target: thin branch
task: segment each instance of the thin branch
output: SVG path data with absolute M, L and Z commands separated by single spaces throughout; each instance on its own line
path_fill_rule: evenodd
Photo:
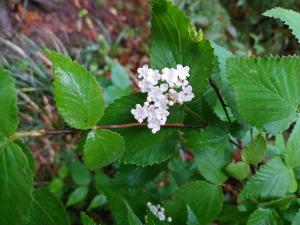
M 106 125 L 96 126 L 97 129 L 116 129 L 125 128 L 134 127 L 147 126 L 147 123 L 131 123 L 127 124 L 111 125 Z M 167 127 L 184 128 L 204 128 L 208 126 L 204 125 L 190 125 L 177 123 L 174 123 L 170 124 L 160 125 L 163 127 Z
M 78 130 L 50 130 L 40 129 L 42 130 L 38 130 L 26 132 L 17 132 L 14 136 L 15 138 L 30 137 L 38 137 L 47 135 L 64 134 L 68 134 L 77 132 L 81 132 Z M 147 126 L 147 123 L 130 123 L 128 124 L 108 125 L 101 125 L 93 127 L 96 129 L 120 129 L 134 127 L 142 127 Z M 171 123 L 169 124 L 162 125 L 162 127 L 185 128 L 204 128 L 208 126 L 204 125 L 191 125 L 176 123 Z
M 224 101 L 220 91 L 217 85 L 213 79 L 209 78 L 209 82 L 212 87 L 216 93 L 218 98 L 220 101 L 223 109 L 226 115 L 228 122 L 231 123 L 231 118 L 230 120 L 229 114 L 226 107 L 227 107 L 227 106 Z

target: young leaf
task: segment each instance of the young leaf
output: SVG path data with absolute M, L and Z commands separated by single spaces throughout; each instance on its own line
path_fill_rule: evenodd
M 260 208 L 252 213 L 247 222 L 247 225 L 280 225 L 281 223 L 279 219 L 279 217 L 275 210 L 267 209 L 260 209 Z
M 9 136 L 13 134 L 17 129 L 19 120 L 18 119 L 18 111 L 17 107 L 16 102 L 17 97 L 15 87 L 14 80 L 9 72 L 0 67 L 0 121 L 0 134 L 2 133 L 7 136 Z
M 97 225 L 92 218 L 89 217 L 85 212 L 81 212 L 80 215 L 80 219 L 83 225 Z
M 101 194 L 100 194 L 98 195 L 97 195 L 93 198 L 88 207 L 88 211 L 92 210 L 92 209 L 100 207 L 106 204 L 107 203 L 107 199 L 105 195 Z
M 176 64 L 180 64 L 190 67 L 190 82 L 193 88 L 193 91 L 197 97 L 201 98 L 207 86 L 209 77 L 212 67 L 214 59 L 213 50 L 209 41 L 205 39 L 199 40 L 200 39 L 194 40 L 190 33 L 192 25 L 189 19 L 173 4 L 169 1 L 161 0 L 152 0 L 152 10 L 151 33 L 152 34 L 150 62 L 152 67 L 157 69 L 161 69 L 165 67 L 176 67 Z
M 228 151 L 227 150 L 229 149 L 225 149 L 221 151 L 215 152 L 209 149 L 210 150 L 205 150 L 200 152 L 196 154 L 196 158 L 195 163 L 199 170 L 202 176 L 207 180 L 213 183 L 218 184 L 222 184 L 229 177 L 224 172 L 223 170 L 226 165 L 230 162 L 232 158 L 232 154 Z
M 107 130 L 102 129 L 95 131 L 91 131 L 88 135 L 85 145 L 84 154 L 84 161 L 88 168 L 92 170 L 102 167 L 119 159 L 123 156 L 125 149 L 125 143 L 123 137 L 117 133 Z
M 300 165 L 300 118 L 298 118 L 295 126 L 289 138 L 285 151 L 285 162 L 287 166 L 295 167 L 299 167 Z
M 70 224 L 68 216 L 61 202 L 52 194 L 45 188 L 40 188 L 33 191 L 33 200 L 26 219 L 26 225 L 66 225 Z
M 278 57 L 258 58 L 254 57 L 250 58 L 232 58 L 227 61 L 227 68 L 229 75 L 231 85 L 234 91 L 238 108 L 242 118 L 249 124 L 260 128 L 264 128 L 272 134 L 276 134 L 281 132 L 288 128 L 291 123 L 296 119 L 296 115 L 300 101 L 300 58 L 293 56 L 280 58 Z
M 288 25 L 294 35 L 298 40 L 299 44 L 300 42 L 300 15 L 299 13 L 292 10 L 288 10 L 283 8 L 277 7 L 263 13 L 264 16 L 270 17 L 274 18 L 279 19 L 285 23 L 287 25 Z
M 27 158 L 20 147 L 13 143 L 0 143 L 0 216 L 0 224 L 4 224 L 17 225 L 24 224 L 24 220 L 25 218 L 32 200 L 33 177 L 33 173 L 29 166 Z
M 91 179 L 91 174 L 86 166 L 81 163 L 80 161 L 76 160 L 74 160 L 71 165 L 71 175 L 74 182 L 79 186 L 86 186 L 90 183 Z
M 87 196 L 88 192 L 88 187 L 86 186 L 81 186 L 83 187 L 79 187 L 72 192 L 69 197 L 67 202 L 66 206 L 70 206 L 81 202 L 85 200 Z
M 252 198 L 258 198 L 262 200 L 266 199 L 279 198 L 285 195 L 289 190 L 292 181 L 291 180 L 289 169 L 286 167 L 280 158 L 272 158 L 267 164 L 260 168 L 255 175 L 251 177 L 251 178 L 246 184 L 239 197 L 239 200 L 247 199 Z
M 245 146 L 245 147 L 242 151 L 242 160 L 250 164 L 255 165 L 262 161 L 264 157 L 266 150 L 267 145 L 265 139 L 261 136 L 257 136 L 252 142 Z
M 92 128 L 97 123 L 104 113 L 104 99 L 99 85 L 93 75 L 82 66 L 68 57 L 59 54 L 52 51 L 47 51 L 47 56 L 52 60 L 55 75 L 54 84 L 54 97 L 60 114 L 68 124 L 71 127 L 84 130 Z
M 249 174 L 250 173 L 250 169 L 248 164 L 244 162 L 239 162 L 235 163 L 233 162 L 227 166 L 225 170 L 231 176 L 237 179 L 238 180 L 242 180 L 246 178 Z
M 174 193 L 172 202 L 167 209 L 167 216 L 169 212 L 173 220 L 178 224 L 185 224 L 187 217 L 186 206 L 188 205 L 191 209 L 199 222 L 199 224 L 206 224 L 212 221 L 217 215 L 220 211 L 222 207 L 223 201 L 223 194 L 221 188 L 216 185 L 208 183 L 204 181 L 193 181 L 182 186 Z

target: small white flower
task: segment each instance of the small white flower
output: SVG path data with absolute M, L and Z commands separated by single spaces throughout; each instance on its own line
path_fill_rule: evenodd
M 138 71 L 138 78 L 140 79 L 144 78 L 148 76 L 149 68 L 150 67 L 146 64 L 147 65 L 142 66 L 144 67 L 138 68 L 137 73 Z
M 168 217 L 167 220 L 167 222 L 172 222 L 172 218 L 170 217 Z
M 142 123 L 144 119 L 146 119 L 148 115 L 147 110 L 148 109 L 144 106 L 143 108 L 140 104 L 137 104 L 135 109 L 132 109 L 131 112 L 134 116 L 135 119 L 140 123 Z
M 156 85 L 160 79 L 161 78 L 160 74 L 158 70 L 149 69 L 147 74 L 142 78 L 144 79 L 148 82 L 153 85 Z
M 169 87 L 167 83 L 164 83 L 160 85 L 160 89 L 162 92 L 166 92 L 169 88 Z
M 139 86 L 142 92 L 147 94 L 147 100 L 144 104 L 144 106 L 137 104 L 135 109 L 132 109 L 131 112 L 136 120 L 141 123 L 147 118 L 147 125 L 149 129 L 151 129 L 152 133 L 155 133 L 159 131 L 161 126 L 165 124 L 169 115 L 169 106 L 173 106 L 177 103 L 182 104 L 185 102 L 191 101 L 194 97 L 194 95 L 187 79 L 190 76 L 189 71 L 189 67 L 178 64 L 176 68 L 164 68 L 161 75 L 158 70 L 152 70 L 147 64 L 138 69 Z M 148 205 L 152 207 L 154 205 Z M 159 206 L 157 207 L 163 209 Z
M 183 66 L 179 64 L 178 66 L 177 64 L 177 68 L 176 66 L 177 70 L 178 76 L 180 80 L 185 80 L 190 76 L 189 72 L 190 68 L 187 66 L 183 67 Z
M 194 95 L 192 91 L 192 87 L 189 85 L 187 86 L 182 88 L 182 91 L 178 93 L 178 101 L 181 102 L 187 102 L 191 101 L 194 97 Z

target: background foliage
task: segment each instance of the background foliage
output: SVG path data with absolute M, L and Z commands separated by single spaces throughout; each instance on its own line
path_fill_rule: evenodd
M 299 14 L 279 8 L 271 9 L 279 6 L 299 11 L 299 4 L 296 0 L 280 1 L 238 1 L 224 0 L 202 1 L 177 0 L 173 2 L 152 0 L 152 20 L 150 28 L 150 5 L 144 2 L 139 8 L 134 1 L 125 4 L 121 1 L 78 2 L 58 1 L 55 6 L 65 5 L 67 9 L 76 11 L 75 25 L 69 21 L 61 21 L 71 27 L 65 34 L 71 39 L 74 29 L 80 36 L 80 43 L 64 41 L 55 28 L 42 31 L 49 36 L 52 42 L 37 40 L 28 32 L 31 22 L 43 24 L 48 22 L 39 18 L 40 8 L 46 7 L 53 19 L 60 14 L 51 13 L 50 6 L 25 1 L 5 2 L 6 12 L 18 19 L 10 21 L 20 30 L 7 30 L 1 35 L 0 106 L 0 224 L 85 224 L 169 224 L 160 221 L 147 210 L 147 202 L 164 205 L 167 216 L 172 216 L 172 224 L 300 224 L 298 183 L 300 178 L 299 123 L 298 115 L 300 98 L 299 83 Z M 145 127 L 134 127 L 123 129 L 96 129 L 102 126 L 135 122 L 129 110 L 146 98 L 138 92 L 135 75 L 137 67 L 148 62 L 154 68 L 172 67 L 179 63 L 191 66 L 191 83 L 196 96 L 194 101 L 185 106 L 172 109 L 168 123 L 177 123 L 205 125 L 206 129 L 187 129 L 165 128 L 153 136 Z M 62 134 L 45 136 L 44 129 L 68 131 Z M 111 15 L 100 19 L 95 16 L 100 9 L 107 9 Z M 132 23 L 136 16 L 142 21 L 138 26 Z M 42 51 L 46 46 L 57 51 Z M 63 55 L 71 55 L 78 63 Z M 126 22 L 121 22 L 125 16 L 129 18 Z M 117 22 L 112 27 L 114 18 Z

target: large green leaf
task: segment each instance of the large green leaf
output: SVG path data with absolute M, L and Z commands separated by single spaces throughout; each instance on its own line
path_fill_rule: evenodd
M 240 195 L 238 200 L 257 198 L 264 200 L 282 197 L 289 191 L 290 186 L 292 182 L 291 176 L 288 168 L 284 164 L 280 158 L 272 158 L 268 163 L 258 170 L 256 174 L 247 182 Z
M 116 100 L 105 109 L 105 113 L 101 120 L 100 120 L 98 124 L 100 125 L 104 125 L 121 124 L 137 122 L 134 118 L 130 111 L 134 108 L 136 104 L 142 104 L 146 100 L 146 96 L 143 94 L 132 94 L 127 96 L 121 97 L 122 98 Z
M 24 224 L 24 220 L 32 200 L 33 176 L 32 170 L 30 169 L 28 161 L 26 156 L 18 145 L 11 143 L 3 144 L 5 143 L 0 143 L 0 216 L 0 224 L 7 225 L 17 225 Z
M 101 89 L 94 76 L 78 63 L 65 56 L 56 53 L 52 51 L 47 51 L 47 55 L 52 61 L 55 75 L 54 84 L 54 97 L 60 114 L 68 124 L 71 127 L 84 130 L 92 128 L 99 120 L 102 116 L 104 111 L 104 101 Z
M 92 170 L 102 167 L 109 164 L 116 160 L 121 158 L 123 156 L 125 149 L 125 145 L 123 137 L 117 133 L 108 130 L 100 129 L 102 130 L 92 131 L 88 134 L 84 149 L 84 161 L 88 168 Z
M 116 129 L 114 130 L 122 135 L 126 144 L 126 151 L 122 160 L 126 163 L 131 163 L 144 166 L 162 162 L 170 158 L 174 154 L 177 141 L 176 130 L 175 128 L 162 128 L 158 133 L 154 134 L 146 127 L 134 127 L 123 129 Z M 125 96 L 117 100 L 106 108 L 104 117 L 100 120 L 99 124 L 102 125 L 135 123 L 137 122 L 131 114 L 131 109 L 135 107 L 136 104 L 142 104 L 146 98 L 144 94 L 130 94 L 132 95 Z M 167 123 L 182 123 L 184 115 L 181 109 L 173 107 L 170 111 L 170 115 L 168 119 Z
M 218 125 L 219 126 L 212 126 L 204 129 L 200 131 L 185 132 L 184 139 L 185 137 L 184 146 L 194 151 L 195 152 L 206 150 L 210 150 L 216 152 L 222 151 L 230 146 L 228 133 L 228 129 L 226 127 Z
M 66 212 L 61 202 L 52 194 L 45 188 L 40 188 L 33 191 L 33 200 L 26 219 L 26 225 L 66 225 L 70 224 L 67 213 Z
M 180 187 L 174 194 L 172 201 L 167 208 L 167 214 L 171 213 L 170 214 L 175 224 L 185 224 L 187 219 L 187 212 L 186 208 L 187 204 L 193 212 L 197 219 L 200 225 L 204 225 L 212 221 L 217 215 L 220 211 L 222 207 L 223 201 L 223 194 L 221 188 L 216 185 L 208 183 L 204 181 L 193 181 Z
M 295 126 L 292 133 L 289 138 L 286 148 L 285 153 L 285 161 L 288 166 L 295 167 L 299 167 L 300 165 L 300 118 L 298 118 Z
M 210 74 L 214 60 L 213 50 L 208 40 L 204 39 L 198 39 L 194 37 L 194 28 L 189 19 L 174 5 L 170 1 L 160 0 L 152 0 L 152 5 L 153 9 L 152 12 L 151 31 L 152 35 L 150 60 L 152 68 L 160 69 L 167 67 L 174 67 L 178 64 L 190 67 L 190 82 L 193 88 L 193 91 L 197 97 L 201 98 L 202 93 L 204 92 L 208 84 L 208 78 Z
M 275 210 L 267 209 L 260 209 L 260 208 L 252 213 L 247 222 L 247 225 L 277 225 L 281 224 L 279 220 L 279 217 Z
M 178 136 L 176 132 L 176 128 L 163 127 L 158 133 L 152 134 L 148 128 L 144 127 L 135 127 L 128 129 L 119 131 L 125 139 L 126 147 L 126 151 L 123 158 L 123 162 L 127 163 L 131 163 L 142 166 L 146 166 L 156 164 L 165 161 L 175 154 L 175 147 L 178 141 Z M 170 110 L 170 115 L 166 123 L 180 123 L 183 121 L 184 115 L 182 110 L 174 108 Z
M 245 147 L 242 151 L 242 157 L 243 161 L 247 162 L 251 164 L 255 165 L 262 161 L 264 157 L 266 150 L 267 145 L 265 139 L 261 136 L 257 136 L 256 138 L 247 145 Z
M 227 67 L 231 84 L 234 91 L 239 112 L 244 120 L 251 125 L 261 128 L 264 128 L 268 131 L 274 134 L 281 132 L 289 127 L 290 124 L 296 119 L 296 115 L 300 101 L 300 58 L 293 56 L 280 58 L 278 57 L 258 58 L 254 57 L 250 58 L 232 58 L 227 61 Z
M 264 16 L 272 17 L 278 19 L 279 19 L 285 23 L 287 25 L 288 25 L 294 35 L 298 40 L 299 44 L 300 42 L 300 14 L 292 10 L 285 9 L 283 8 L 277 7 L 263 13 Z
M 0 133 L 7 135 L 5 136 L 9 136 L 15 132 L 18 126 L 18 122 L 19 122 L 17 114 L 18 112 L 16 101 L 17 97 L 14 82 L 14 80 L 9 72 L 0 67 L 0 121 Z

